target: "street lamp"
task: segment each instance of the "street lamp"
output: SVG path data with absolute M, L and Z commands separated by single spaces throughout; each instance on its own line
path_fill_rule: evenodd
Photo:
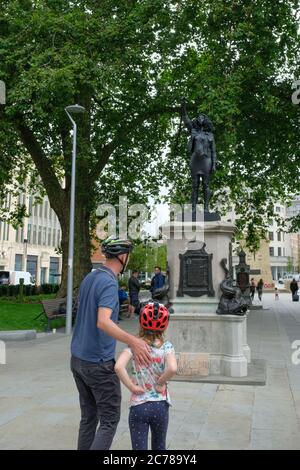
M 73 142 L 72 159 L 71 182 L 70 214 L 69 229 L 69 239 L 68 262 L 67 294 L 67 303 L 66 326 L 66 334 L 71 334 L 72 328 L 72 310 L 73 288 L 73 265 L 74 243 L 74 226 L 75 204 L 75 187 L 76 165 L 77 126 L 76 123 L 72 117 L 72 113 L 73 114 L 85 113 L 85 108 L 77 104 L 69 106 L 68 105 L 65 109 L 66 112 L 73 125 Z

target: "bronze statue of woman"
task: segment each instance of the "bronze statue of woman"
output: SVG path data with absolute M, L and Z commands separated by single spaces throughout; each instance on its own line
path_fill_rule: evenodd
M 216 169 L 217 160 L 215 143 L 213 133 L 213 125 L 207 115 L 201 113 L 196 118 L 192 120 L 188 117 L 186 109 L 186 99 L 182 97 L 182 114 L 184 122 L 191 135 L 188 144 L 188 149 L 191 153 L 190 165 L 192 180 L 192 206 L 193 220 L 196 220 L 196 213 L 199 193 L 200 179 L 202 183 L 204 206 L 205 213 L 209 213 L 209 202 L 211 193 L 209 187 L 210 179 L 211 175 Z

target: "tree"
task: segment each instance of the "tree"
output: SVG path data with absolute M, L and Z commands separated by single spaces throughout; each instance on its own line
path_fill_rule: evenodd
M 159 173 L 154 162 L 159 158 L 160 142 L 155 141 L 156 135 L 155 128 L 161 109 L 160 97 L 153 96 L 153 87 L 160 73 L 169 63 L 170 51 L 183 40 L 173 33 L 173 26 L 178 21 L 173 2 L 169 4 L 156 0 L 146 2 L 122 0 L 117 2 L 106 0 L 101 2 L 53 0 L 46 1 L 16 0 L 2 2 L 0 29 L 1 78 L 7 85 L 7 105 L 1 108 L 0 139 L 2 168 L 1 183 L 11 182 L 15 176 L 18 187 L 25 184 L 26 176 L 31 178 L 31 187 L 36 188 L 38 175 L 47 193 L 52 207 L 58 216 L 62 230 L 63 267 L 60 294 L 64 295 L 66 288 L 67 258 L 69 231 L 69 214 L 71 159 L 70 124 L 64 110 L 65 106 L 77 102 L 86 108 L 87 113 L 78 119 L 77 195 L 76 201 L 74 274 L 76 286 L 91 267 L 90 256 L 91 219 L 99 201 L 115 202 L 118 192 L 125 194 L 132 200 L 145 201 L 156 185 Z M 29 158 L 34 164 L 34 174 L 28 165 Z M 166 127 L 167 120 L 163 119 L 161 126 Z M 4 184 L 0 187 L 4 195 Z M 155 156 L 150 162 L 152 151 Z
M 200 33 L 194 44 L 189 47 L 184 58 L 185 66 L 195 71 L 186 75 L 186 85 L 189 90 L 190 101 L 199 102 L 202 112 L 207 113 L 215 125 L 217 151 L 220 165 L 212 183 L 214 194 L 212 204 L 224 214 L 229 208 L 234 207 L 237 217 L 236 221 L 240 236 L 246 231 L 247 246 L 255 250 L 268 229 L 268 222 L 273 217 L 282 228 L 285 224 L 278 214 L 274 213 L 274 202 L 289 202 L 289 198 L 300 191 L 299 119 L 299 108 L 291 103 L 293 77 L 299 77 L 299 54 L 297 50 L 299 10 L 299 2 L 287 1 L 279 2 L 247 1 L 223 1 L 201 2 L 203 9 L 198 9 L 193 21 L 193 28 Z M 170 146 L 172 179 L 176 190 L 172 201 L 183 203 L 190 192 L 187 165 L 183 166 L 178 156 L 188 152 L 183 148 L 182 127 L 179 123 L 176 137 Z M 300 228 L 300 217 L 294 219 L 294 230 Z M 176 75 L 180 76 L 181 64 Z
M 0 78 L 7 84 L 7 104 L 0 107 L 0 196 L 4 194 L 14 177 L 19 187 L 30 177 L 29 186 L 36 189 L 39 178 L 59 219 L 62 230 L 63 271 L 60 295 L 65 293 L 66 285 L 69 220 L 71 149 L 70 125 L 64 107 L 77 102 L 87 108 L 87 113 L 78 118 L 78 143 L 74 270 L 75 286 L 90 269 L 90 241 L 94 226 L 96 205 L 102 201 L 115 203 L 119 194 L 126 194 L 130 201 L 146 202 L 150 193 L 159 199 L 159 185 L 170 186 L 170 200 L 185 202 L 189 192 L 187 154 L 179 114 L 180 97 L 185 95 L 190 103 L 189 112 L 195 113 L 199 104 L 216 125 L 216 139 L 221 165 L 214 179 L 215 199 L 224 208 L 233 202 L 239 215 L 238 228 L 246 227 L 253 241 L 258 231 L 264 229 L 263 214 L 270 215 L 272 198 L 285 199 L 292 187 L 294 192 L 299 190 L 298 107 L 291 105 L 291 76 L 299 76 L 297 19 L 298 3 L 291 0 L 272 3 L 266 0 L 205 1 L 121 0 L 84 1 L 48 0 L 1 0 L 0 27 Z M 19 208 L 14 216 L 20 218 L 22 212 Z M 163 154 L 167 146 L 169 150 L 166 158 Z

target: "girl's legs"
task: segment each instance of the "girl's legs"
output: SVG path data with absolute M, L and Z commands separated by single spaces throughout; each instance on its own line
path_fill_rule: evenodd
M 148 448 L 149 416 L 149 409 L 147 408 L 150 402 L 148 402 L 143 404 L 130 407 L 129 418 L 129 425 L 131 437 L 132 446 L 132 450 L 147 450 Z
M 169 404 L 165 401 L 159 401 L 157 402 L 150 402 L 152 407 L 152 413 L 150 419 L 151 436 L 152 446 L 152 450 L 166 450 L 166 440 L 169 418 Z

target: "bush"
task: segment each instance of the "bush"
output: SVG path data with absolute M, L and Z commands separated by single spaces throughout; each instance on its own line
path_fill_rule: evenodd
M 59 285 L 55 284 L 44 284 L 40 286 L 32 285 L 24 285 L 23 292 L 23 296 L 33 296 L 43 294 L 48 294 L 57 293 L 59 289 Z M 0 285 L 0 297 L 18 297 L 20 290 L 20 285 Z
M 41 290 L 43 294 L 51 294 L 52 292 L 52 285 L 50 284 L 42 284 L 41 286 Z

